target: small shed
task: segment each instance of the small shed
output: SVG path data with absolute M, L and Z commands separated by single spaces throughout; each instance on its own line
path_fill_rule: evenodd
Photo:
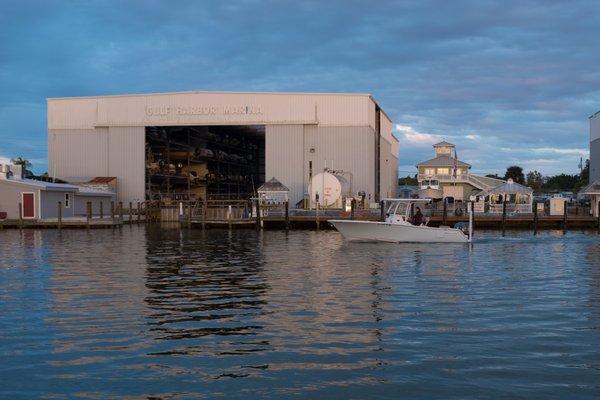
M 533 193 L 533 189 L 515 182 L 511 179 L 508 179 L 508 181 L 487 191 L 486 194 L 489 198 L 489 212 L 494 213 L 503 213 L 503 203 L 506 202 L 506 208 L 507 212 L 516 213 L 532 213 Z
M 280 204 L 284 204 L 288 201 L 289 193 L 289 188 L 288 188 L 275 178 L 273 177 L 267 182 L 260 186 L 257 191 L 261 204 L 273 205 Z

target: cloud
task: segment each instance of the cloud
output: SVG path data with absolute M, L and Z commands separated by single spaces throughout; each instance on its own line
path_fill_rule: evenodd
M 550 151 L 557 163 L 541 172 L 574 172 L 577 168 L 572 150 L 589 148 L 589 116 L 600 108 L 600 69 L 600 51 L 595 41 L 600 13 L 600 3 L 590 0 L 559 2 L 541 0 L 492 2 L 453 1 L 379 2 L 376 8 L 366 2 L 322 1 L 283 2 L 267 1 L 212 2 L 178 1 L 176 5 L 161 1 L 127 2 L 106 0 L 101 2 L 54 2 L 22 1 L 3 4 L 0 22 L 0 134 L 3 152 L 41 160 L 46 157 L 46 97 L 194 90 L 369 92 L 398 126 L 396 132 L 401 140 L 400 163 L 407 166 L 432 156 L 431 143 L 444 138 L 456 144 L 460 158 L 481 160 L 475 168 L 503 171 L 507 162 L 516 163 L 530 159 L 533 149 L 553 148 L 566 151 Z M 498 147 L 514 147 L 516 142 L 524 150 L 498 158 Z M 541 151 L 539 159 L 552 158 Z M 46 165 L 34 166 L 43 171 Z
M 400 133 L 399 140 L 407 144 L 418 145 L 431 145 L 441 141 L 442 139 L 440 136 L 427 133 L 419 132 L 414 129 L 410 126 L 406 125 L 396 124 L 395 128 L 398 133 Z
M 582 149 L 563 148 L 544 147 L 540 148 L 533 148 L 530 150 L 539 153 L 551 153 L 561 155 L 573 155 L 577 156 L 586 157 L 589 155 L 589 149 L 582 148 Z

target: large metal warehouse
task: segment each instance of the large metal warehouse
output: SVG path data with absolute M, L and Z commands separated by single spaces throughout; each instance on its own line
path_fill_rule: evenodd
M 274 177 L 290 189 L 290 203 L 296 204 L 305 198 L 310 179 L 326 167 L 352 175 L 351 191 L 355 194 L 363 192 L 374 200 L 394 195 L 397 182 L 398 141 L 392 136 L 392 122 L 369 94 L 281 93 L 184 92 L 90 97 L 48 98 L 48 169 L 52 176 L 70 181 L 100 176 L 117 178 L 117 197 L 124 202 L 157 199 L 185 200 L 190 199 L 225 199 L 248 198 L 266 180 Z

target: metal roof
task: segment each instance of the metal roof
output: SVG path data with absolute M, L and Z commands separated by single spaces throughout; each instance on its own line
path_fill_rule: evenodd
M 598 180 L 593 182 L 581 190 L 581 193 L 586 194 L 600 194 L 600 180 Z
M 267 182 L 260 186 L 257 191 L 260 192 L 289 192 L 289 188 L 288 188 L 275 178 L 273 177 Z
M 515 194 L 519 193 L 528 194 L 533 194 L 533 189 L 515 182 L 510 178 L 506 183 L 502 184 L 491 189 L 486 192 L 492 194 Z
M 53 191 L 77 191 L 78 187 L 73 185 L 48 182 L 23 178 L 25 179 L 4 179 L 0 180 L 0 183 L 4 182 L 13 183 L 44 190 Z
M 426 167 L 454 167 L 455 158 L 451 157 L 447 155 L 442 155 L 431 159 L 417 164 L 417 167 L 425 166 Z M 471 168 L 470 164 L 463 162 L 459 160 L 456 160 L 457 166 Z
M 96 177 L 87 182 L 87 183 L 94 184 L 105 184 L 117 179 L 116 177 Z

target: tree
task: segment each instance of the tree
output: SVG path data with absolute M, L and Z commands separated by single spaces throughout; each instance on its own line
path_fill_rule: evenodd
M 499 174 L 488 174 L 484 176 L 487 176 L 485 177 L 497 179 L 501 180 L 503 178 L 497 175 Z
M 525 177 L 523 173 L 523 169 L 518 166 L 514 165 L 508 167 L 504 177 L 505 180 L 511 179 L 515 182 L 520 184 L 524 184 L 525 182 Z
M 541 174 L 541 173 L 536 170 L 532 171 L 530 171 L 527 175 L 527 186 L 531 187 L 535 192 L 539 192 L 541 190 L 543 183 L 543 178 Z
M 414 177 L 412 177 L 409 175 L 405 176 L 407 177 L 399 178 L 398 181 L 398 185 L 400 186 L 404 185 L 417 186 L 418 184 L 417 176 L 416 173 Z
M 581 184 L 584 186 L 592 182 L 589 182 L 589 172 L 590 162 L 588 158 L 585 162 L 585 164 L 581 171 L 580 178 Z
M 11 163 L 15 165 L 19 165 L 22 167 L 23 175 L 24 176 L 29 177 L 33 176 L 33 172 L 28 169 L 32 167 L 32 163 L 28 160 L 23 158 L 24 157 L 19 156 L 19 157 L 11 159 Z
M 579 175 L 569 175 L 565 173 L 550 177 L 549 176 L 546 182 L 543 186 L 544 189 L 552 191 L 574 191 L 575 188 L 580 181 Z

